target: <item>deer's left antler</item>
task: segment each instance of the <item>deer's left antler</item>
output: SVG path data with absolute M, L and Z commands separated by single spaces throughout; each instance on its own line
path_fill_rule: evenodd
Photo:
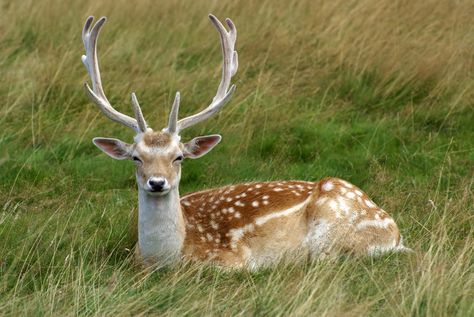
M 169 124 L 166 130 L 171 133 L 177 133 L 189 127 L 207 119 L 220 110 L 229 100 L 232 96 L 235 90 L 235 85 L 230 86 L 232 77 L 234 76 L 238 68 L 238 53 L 234 50 L 237 36 L 237 30 L 233 22 L 228 18 L 226 19 L 226 23 L 229 28 L 229 32 L 224 26 L 214 15 L 210 14 L 209 17 L 210 20 L 216 28 L 220 36 L 221 46 L 223 58 L 223 62 L 221 82 L 218 87 L 217 92 L 211 103 L 207 108 L 196 114 L 182 119 L 178 121 L 178 111 L 180 96 L 177 92 L 169 119 Z

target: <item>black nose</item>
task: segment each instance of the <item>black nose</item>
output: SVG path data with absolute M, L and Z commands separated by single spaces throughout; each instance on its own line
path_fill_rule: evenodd
M 150 179 L 149 178 L 148 183 L 152 191 L 156 191 L 158 192 L 163 191 L 164 187 L 166 183 L 164 180 L 160 179 Z

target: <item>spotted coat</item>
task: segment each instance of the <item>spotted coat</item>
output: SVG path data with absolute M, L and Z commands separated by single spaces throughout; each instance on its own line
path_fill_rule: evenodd
M 245 183 L 197 192 L 182 197 L 181 205 L 185 220 L 186 234 L 183 255 L 191 259 L 210 260 L 230 266 L 248 265 L 256 267 L 274 262 L 287 252 L 302 251 L 314 256 L 318 256 L 340 250 L 358 253 L 374 253 L 401 248 L 399 231 L 392 218 L 357 187 L 343 180 L 335 178 L 327 178 L 319 182 L 293 181 Z

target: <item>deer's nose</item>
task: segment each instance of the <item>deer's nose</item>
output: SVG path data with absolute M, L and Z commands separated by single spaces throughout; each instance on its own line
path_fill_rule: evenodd
M 161 192 L 167 189 L 168 185 L 168 183 L 166 179 L 162 177 L 152 177 L 147 181 L 149 188 L 150 186 L 151 191 L 157 192 Z

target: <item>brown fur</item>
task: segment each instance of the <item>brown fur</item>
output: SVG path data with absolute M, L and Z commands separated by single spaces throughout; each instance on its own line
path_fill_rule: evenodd
M 171 142 L 172 138 L 170 134 L 169 133 L 161 132 L 150 131 L 143 134 L 143 136 L 142 140 L 145 145 L 149 147 L 164 147 L 168 146 Z
M 182 198 L 181 203 L 186 223 L 185 254 L 195 259 L 213 258 L 219 262 L 231 262 L 238 258 L 238 262 L 242 262 L 242 255 L 246 248 L 257 249 L 265 249 L 266 243 L 259 238 L 263 237 L 266 241 L 271 233 L 268 227 L 254 225 L 254 229 L 244 235 L 243 240 L 246 246 L 239 244 L 236 248 L 232 248 L 232 239 L 231 230 L 241 228 L 253 223 L 257 218 L 279 210 L 284 210 L 303 202 L 310 196 L 314 183 L 294 181 L 280 183 L 294 188 L 275 192 L 274 189 L 282 189 L 279 182 L 239 184 L 200 192 L 188 195 Z M 303 227 L 299 221 L 292 223 L 283 217 L 268 222 L 275 222 L 274 226 L 283 219 L 285 221 L 276 226 L 285 230 L 295 226 L 301 228 Z M 291 240 L 286 234 L 282 234 L 280 240 Z M 255 201 L 259 201 L 258 207 L 251 204 Z M 245 206 L 239 206 L 238 202 L 242 202 Z M 263 201 L 268 201 L 267 205 L 263 205 Z M 265 251 L 271 251 L 267 247 Z
M 333 239 L 330 248 L 348 251 L 358 254 L 367 254 L 372 246 L 398 244 L 400 239 L 398 228 L 387 213 L 374 204 L 359 188 L 342 180 L 334 178 L 328 178 L 318 182 L 304 182 L 300 181 L 248 183 L 207 190 L 187 195 L 180 199 L 186 225 L 186 236 L 183 253 L 185 257 L 198 260 L 212 260 L 226 266 L 241 266 L 251 259 L 259 263 L 272 259 L 283 253 L 305 248 L 302 242 L 309 232 L 314 221 L 327 221 L 333 227 L 329 235 Z M 306 201 L 309 202 L 296 211 L 270 219 L 268 216 L 291 208 Z M 339 207 L 350 210 L 350 212 L 334 210 L 335 203 Z M 390 222 L 385 228 L 379 227 L 387 217 Z M 364 220 L 375 221 L 375 224 L 364 227 Z M 241 236 L 236 240 L 235 230 L 241 230 Z M 259 220 L 268 220 L 258 226 Z M 329 189 L 327 183 L 331 183 L 334 187 Z M 355 196 L 351 200 L 344 195 Z M 258 204 L 252 205 L 256 200 Z M 362 226 L 359 231 L 358 225 Z

